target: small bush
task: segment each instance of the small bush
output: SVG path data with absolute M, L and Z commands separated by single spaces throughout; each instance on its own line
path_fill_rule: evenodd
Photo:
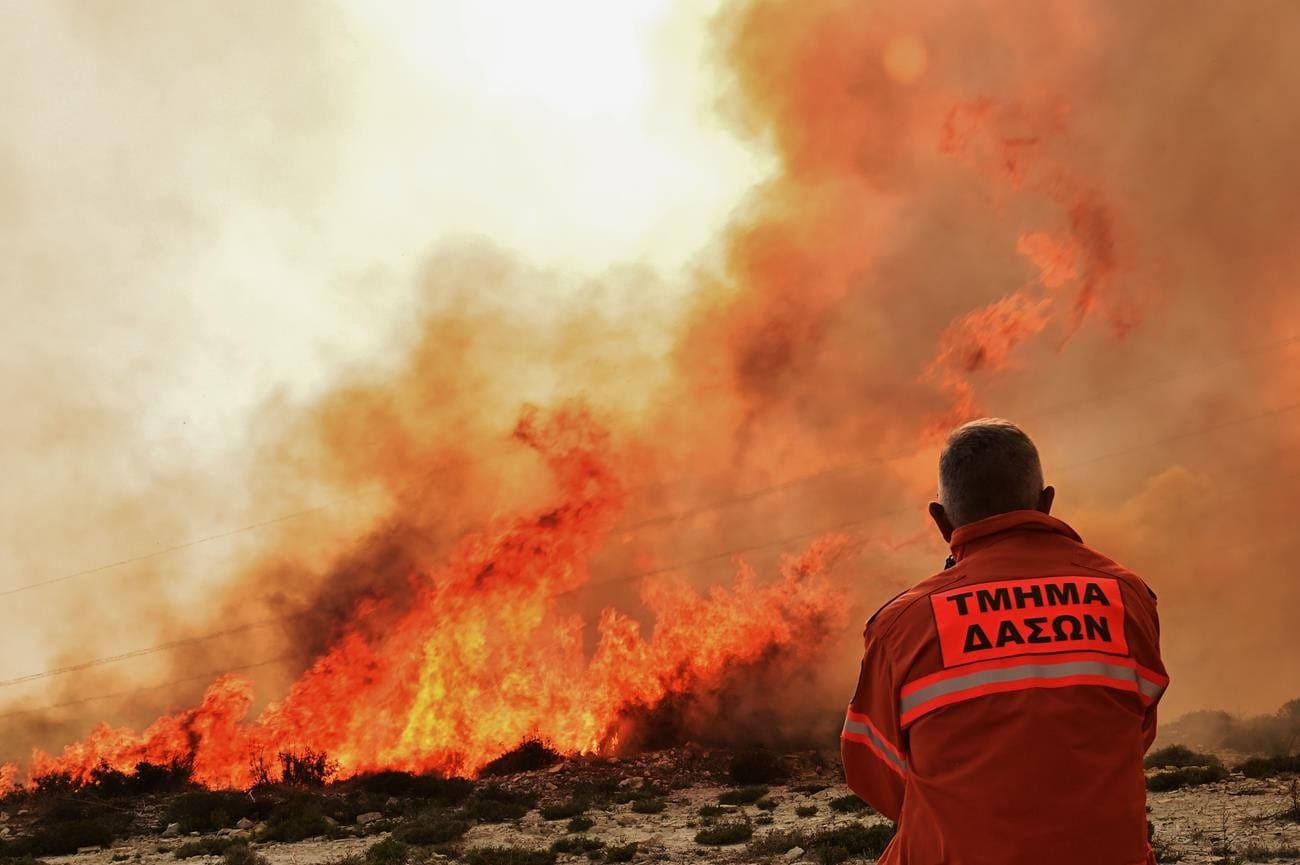
M 606 849 L 605 860 L 608 863 L 624 863 L 631 862 L 634 858 L 638 850 L 639 845 L 635 842 L 625 845 L 614 847 L 610 847 Z
M 254 816 L 258 805 L 247 794 L 234 791 L 216 791 L 202 790 L 184 793 L 170 800 L 164 813 L 163 824 L 179 823 L 181 832 L 187 834 L 191 832 L 211 833 L 223 828 L 233 827 L 241 818 Z
M 772 811 L 776 809 L 778 802 L 770 797 L 765 797 L 758 800 L 754 803 L 755 807 L 764 811 Z
M 1153 792 L 1163 792 L 1188 787 L 1198 786 L 1222 780 L 1227 777 L 1227 771 L 1221 766 L 1190 766 L 1161 772 L 1147 779 L 1147 789 Z
M 107 847 L 116 839 L 126 834 L 130 824 L 130 816 L 120 816 L 70 820 L 42 826 L 29 838 L 21 842 L 26 849 L 16 851 L 23 855 L 50 856 L 74 854 L 81 847 Z
M 258 840 L 277 841 L 293 843 L 310 838 L 336 834 L 337 830 L 325 817 L 318 802 L 310 799 L 291 799 L 274 808 Z
M 466 817 L 484 823 L 500 823 L 521 818 L 536 805 L 536 796 L 520 793 L 513 793 L 497 786 L 489 786 L 478 789 L 466 804 L 464 810 Z
M 513 847 L 496 846 L 471 849 L 463 854 L 464 861 L 470 865 L 554 865 L 557 856 L 554 852 Z
M 632 803 L 631 810 L 637 813 L 644 814 L 655 814 L 663 812 L 666 808 L 666 801 L 662 798 L 651 798 L 637 799 Z
M 444 778 L 432 775 L 418 775 L 406 772 L 386 771 L 362 776 L 355 780 L 355 785 L 365 792 L 380 795 L 429 800 L 443 805 L 458 805 L 470 796 L 474 788 L 473 782 L 462 778 Z
M 753 828 L 747 823 L 732 822 L 734 823 L 722 823 L 702 829 L 696 834 L 694 839 L 697 844 L 715 846 L 738 844 L 750 840 L 753 834 Z
M 406 862 L 409 850 L 409 846 L 394 838 L 389 838 L 376 843 L 365 851 L 365 862 L 369 865 L 402 865 Z
M 201 838 L 181 844 L 174 852 L 175 859 L 185 859 L 200 856 L 220 856 L 230 848 L 240 844 L 246 846 L 245 840 L 226 837 L 215 837 Z
M 798 817 L 804 818 L 808 818 L 816 815 L 818 811 L 818 807 L 814 805 L 805 805 L 801 806 L 797 806 L 795 812 Z
M 540 740 L 529 740 L 485 765 L 478 774 L 485 777 L 508 775 L 548 768 L 562 759 L 560 754 L 546 746 Z
M 552 844 L 550 849 L 552 853 L 577 854 L 585 854 L 604 848 L 605 844 L 603 841 L 583 835 L 578 835 L 559 839 Z
M 755 803 L 770 791 L 766 786 L 751 785 L 724 792 L 718 796 L 718 803 L 726 805 L 738 805 Z
M 1300 773 L 1300 753 L 1295 755 L 1262 757 L 1252 757 L 1241 764 L 1237 770 L 1247 777 L 1254 778 L 1260 778 L 1271 777 L 1280 773 Z
M 570 833 L 575 833 L 584 832 L 592 828 L 595 824 L 594 820 L 585 816 L 579 816 L 570 820 L 566 827 L 566 831 Z
M 834 811 L 840 813 L 865 813 L 871 810 L 869 805 L 855 794 L 839 797 L 830 801 L 828 806 Z
M 540 808 L 540 814 L 544 820 L 552 821 L 571 818 L 583 814 L 587 809 L 587 802 L 576 799 L 572 799 L 566 802 L 548 804 Z
M 84 792 L 89 792 L 104 798 L 119 798 L 171 792 L 181 789 L 189 783 L 192 775 L 192 760 L 176 760 L 167 764 L 137 763 L 131 772 L 124 772 L 110 767 L 104 763 L 92 770 L 89 779 L 81 788 Z
M 809 840 L 807 847 L 822 863 L 838 862 L 844 859 L 834 859 L 842 849 L 849 856 L 876 858 L 882 854 L 894 835 L 895 829 L 892 825 L 881 824 L 867 825 L 860 823 L 852 823 L 847 825 L 822 830 L 814 834 Z
M 829 789 L 829 785 L 823 784 L 805 784 L 795 786 L 791 788 L 792 792 L 807 795 L 813 795 Z
M 764 749 L 750 749 L 737 754 L 731 759 L 730 770 L 731 779 L 738 785 L 750 785 L 770 783 L 785 779 L 788 775 L 788 771 L 779 755 Z
M 704 805 L 699 808 L 697 813 L 700 817 L 707 818 L 716 818 L 729 810 L 717 805 Z
M 426 818 L 400 827 L 392 834 L 397 840 L 408 845 L 425 846 L 447 843 L 463 836 L 471 828 L 466 821 L 447 818 Z
M 1172 745 L 1153 752 L 1146 757 L 1144 764 L 1147 769 L 1160 768 L 1182 768 L 1192 766 L 1222 766 L 1221 761 L 1214 755 L 1199 753 L 1191 750 L 1181 745 Z
M 240 843 L 227 848 L 223 855 L 223 865 L 268 865 L 269 860 L 264 856 L 254 851 L 245 843 Z

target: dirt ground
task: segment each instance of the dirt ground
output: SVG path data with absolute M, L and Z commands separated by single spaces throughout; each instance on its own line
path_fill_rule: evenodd
M 722 756 L 697 749 L 679 749 L 618 761 L 571 760 L 546 769 L 496 779 L 505 788 L 537 796 L 540 805 L 566 800 L 576 785 L 598 778 L 616 778 L 620 789 L 635 790 L 650 785 L 662 789 L 663 811 L 639 814 L 635 802 L 611 803 L 585 813 L 594 824 L 580 836 L 601 841 L 607 848 L 636 843 L 632 862 L 745 863 L 818 862 L 817 853 L 796 847 L 774 852 L 754 849 L 754 844 L 775 832 L 802 831 L 806 833 L 858 823 L 872 825 L 884 820 L 869 812 L 842 812 L 847 791 L 832 760 L 812 754 L 786 756 L 791 776 L 769 787 L 761 799 L 752 804 L 720 805 L 718 798 L 736 787 L 720 769 Z M 1222 782 L 1149 795 L 1149 811 L 1162 861 L 1221 863 L 1256 861 L 1300 863 L 1300 823 L 1278 817 L 1292 805 L 1291 778 L 1249 779 L 1234 774 Z M 476 848 L 502 846 L 547 850 L 555 841 L 572 836 L 566 819 L 547 820 L 537 808 L 511 822 L 474 825 L 454 848 L 418 851 L 424 862 L 453 861 Z M 401 803 L 391 798 L 383 816 L 369 815 L 370 828 L 339 826 L 340 831 L 357 832 L 359 837 L 309 839 L 295 844 L 252 842 L 252 847 L 273 865 L 311 865 L 335 862 L 364 852 L 390 836 L 390 831 L 375 831 L 398 819 Z M 54 865 L 175 865 L 178 844 L 195 839 L 152 834 L 118 841 L 112 847 L 42 859 Z M 720 846 L 697 844 L 696 833 L 717 823 L 746 823 L 752 828 L 752 841 Z M 592 861 L 584 854 L 559 853 L 557 863 Z M 212 865 L 219 857 L 194 857 L 192 865 Z M 848 862 L 874 861 L 859 855 Z

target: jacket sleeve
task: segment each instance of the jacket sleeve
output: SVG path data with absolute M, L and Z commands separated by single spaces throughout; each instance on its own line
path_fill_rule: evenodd
M 847 713 L 841 738 L 841 749 L 847 784 L 853 792 L 890 820 L 897 822 L 902 806 L 907 768 L 904 745 L 900 728 L 897 677 L 888 657 L 887 647 L 870 621 L 864 634 L 865 650 L 856 691 Z
M 1140 597 L 1137 607 L 1138 615 L 1134 616 L 1129 631 L 1130 651 L 1135 663 L 1140 696 L 1145 706 L 1145 712 L 1142 729 L 1144 751 L 1150 748 L 1156 737 L 1157 729 L 1157 706 L 1170 681 L 1161 656 L 1159 643 L 1160 627 L 1155 593 L 1143 584 L 1146 597 Z

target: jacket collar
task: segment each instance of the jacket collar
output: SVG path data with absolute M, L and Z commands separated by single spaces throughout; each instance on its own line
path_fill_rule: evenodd
M 1077 542 L 1082 542 L 1081 538 L 1067 523 L 1036 510 L 1018 510 L 1001 514 L 962 526 L 954 531 L 950 544 L 954 561 L 958 562 L 975 551 L 1004 538 L 1010 533 L 1028 531 L 1053 533 L 1065 536 Z

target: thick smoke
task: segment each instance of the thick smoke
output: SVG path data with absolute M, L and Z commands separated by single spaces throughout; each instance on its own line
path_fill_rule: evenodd
M 337 640 L 360 606 L 380 633 L 415 599 L 411 575 L 436 571 L 462 537 L 501 516 L 543 510 L 556 491 L 544 465 L 512 435 L 521 413 L 581 403 L 604 434 L 626 505 L 608 538 L 590 555 L 591 584 L 564 590 L 560 609 L 592 621 L 609 605 L 651 622 L 640 588 L 661 570 L 703 587 L 728 579 L 741 553 L 762 579 L 776 574 L 777 559 L 826 534 L 846 534 L 854 557 L 835 572 L 860 617 L 940 564 L 944 550 L 924 521 L 939 430 L 983 412 L 1020 420 L 1037 439 L 1063 516 L 1089 540 L 1142 574 L 1160 595 L 1172 714 L 1209 705 L 1260 713 L 1295 696 L 1300 654 L 1288 633 L 1300 590 L 1288 573 L 1295 546 L 1286 522 L 1296 483 L 1297 301 L 1291 288 L 1299 214 L 1287 197 L 1300 124 L 1284 107 L 1300 76 L 1287 42 L 1300 12 L 1281 1 L 1231 9 L 1208 3 L 1105 9 L 1074 4 L 755 2 L 729 5 L 716 23 L 720 109 L 745 139 L 776 154 L 777 173 L 745 197 L 723 235 L 701 254 L 685 310 L 661 299 L 681 293 L 642 268 L 611 272 L 554 301 L 556 276 L 489 245 L 441 249 L 429 258 L 418 284 L 424 303 L 376 361 L 339 373 L 324 397 L 265 407 L 248 433 L 261 454 L 249 476 L 253 496 L 274 504 L 285 485 L 352 497 L 345 515 L 280 526 L 210 594 L 212 632 L 236 622 L 277 620 L 246 643 L 286 660 L 257 677 L 262 688 L 282 688 Z M 855 673 L 856 627 L 829 621 L 786 642 L 832 645 L 796 672 L 778 651 L 737 673 L 718 694 L 682 697 L 649 720 L 629 718 L 628 742 L 696 735 L 716 717 L 762 718 L 777 737 L 832 730 Z M 24 729 L 29 742 L 57 747 L 102 714 L 93 704 Z M 797 717 L 763 702 L 776 674 L 810 689 Z M 219 641 L 182 652 L 173 675 L 220 665 Z M 131 716 L 137 724 L 159 705 L 146 701 Z

